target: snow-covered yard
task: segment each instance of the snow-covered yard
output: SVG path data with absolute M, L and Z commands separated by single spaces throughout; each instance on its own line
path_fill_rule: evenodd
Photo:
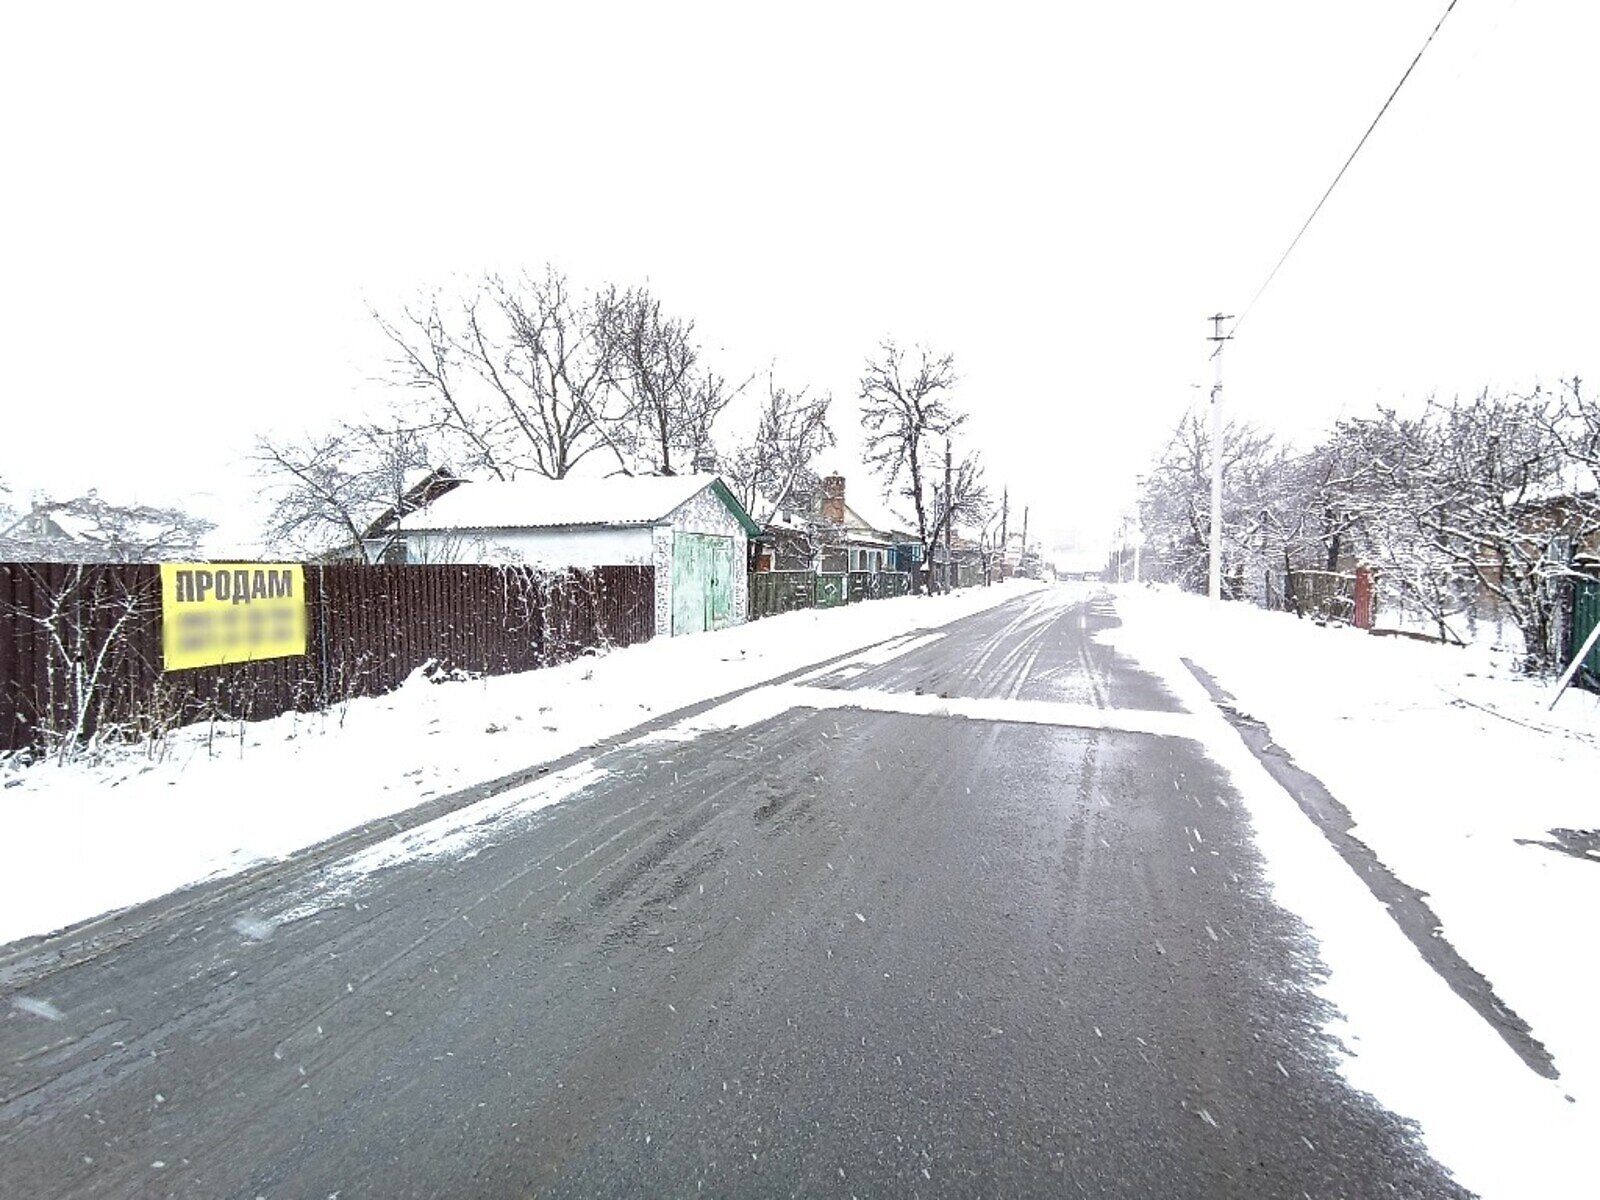
M 1544 1108 L 1534 1074 L 1492 1046 L 1484 1056 L 1467 1049 L 1483 1039 L 1466 1026 L 1445 1038 L 1423 1024 L 1466 1012 L 1465 1005 L 1425 1006 L 1398 973 L 1386 981 L 1369 960 L 1377 948 L 1370 935 L 1339 948 L 1342 930 L 1315 926 L 1333 971 L 1330 994 L 1345 1012 L 1381 1013 L 1363 1026 L 1369 1036 L 1394 1040 L 1352 1060 L 1351 1078 L 1404 1110 L 1445 1115 L 1436 1127 L 1471 1132 L 1477 1122 L 1463 1107 L 1479 1103 L 1486 1087 L 1506 1106 L 1527 1087 L 1526 1130 L 1514 1129 L 1483 1103 L 1481 1132 L 1438 1148 L 1445 1162 L 1470 1162 L 1486 1173 L 1473 1181 L 1492 1194 L 1558 1194 L 1571 1178 L 1543 1156 L 1553 1175 L 1535 1187 L 1535 1147 L 1509 1145 L 1541 1129 L 1571 1150 L 1558 1128 L 1599 1127 L 1588 1115 L 1600 1101 L 1599 955 L 1593 950 L 1600 909 L 1600 857 L 1551 833 L 1600 828 L 1600 698 L 1569 691 L 1551 713 L 1552 684 L 1514 676 L 1510 656 L 1486 646 L 1452 647 L 1316 624 L 1244 605 L 1217 605 L 1174 590 L 1127 585 L 1116 590 L 1120 626 L 1100 636 L 1148 667 L 1181 685 L 1186 658 L 1207 672 L 1352 814 L 1354 831 L 1402 881 L 1426 894 L 1447 939 L 1526 1023 L 1555 1059 L 1557 1108 Z M 1306 890 L 1295 877 L 1305 862 L 1257 818 L 1281 900 Z M 1433 1079 L 1395 1080 L 1391 1065 L 1409 1058 L 1395 1043 L 1437 1040 L 1443 1049 Z M 1190 676 L 1186 705 L 1206 699 Z M 1341 884 L 1325 876 L 1317 887 Z
M 289 714 L 262 722 L 186 727 L 151 747 L 129 748 L 98 763 L 0 768 L 0 944 L 51 930 L 297 851 L 371 820 L 406 810 L 419 802 L 551 760 L 685 706 L 923 627 L 940 626 L 1003 602 L 1039 585 L 1014 581 L 935 597 L 910 597 L 787 614 L 714 633 L 651 642 L 546 670 L 486 679 L 438 683 L 415 677 L 397 691 L 316 714 Z

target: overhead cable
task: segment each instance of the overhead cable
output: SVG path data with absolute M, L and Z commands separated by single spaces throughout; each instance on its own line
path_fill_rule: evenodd
M 1233 327 L 1235 333 L 1293 252 L 1344 176 L 1411 75 L 1447 18 L 1456 6 L 1458 0 L 1450 0 L 1432 30 L 1369 126 L 1281 257 L 1241 313 Z

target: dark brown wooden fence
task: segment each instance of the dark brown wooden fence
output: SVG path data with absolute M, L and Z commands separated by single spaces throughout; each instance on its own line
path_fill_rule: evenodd
M 308 653 L 301 657 L 163 673 L 160 576 L 156 565 L 0 564 L 0 752 L 112 733 L 132 737 L 211 717 L 261 719 L 292 710 L 309 711 L 349 697 L 387 692 L 430 662 L 442 670 L 497 675 L 560 663 L 598 646 L 622 646 L 648 639 L 655 633 L 654 572 L 651 567 L 604 567 L 586 571 L 540 572 L 525 568 L 470 565 L 399 566 L 311 565 L 304 567 L 308 610 Z

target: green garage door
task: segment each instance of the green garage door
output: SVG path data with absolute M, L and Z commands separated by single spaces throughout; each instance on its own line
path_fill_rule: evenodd
M 734 546 L 732 537 L 678 533 L 674 537 L 672 580 L 672 635 L 725 628 L 730 623 L 733 590 Z

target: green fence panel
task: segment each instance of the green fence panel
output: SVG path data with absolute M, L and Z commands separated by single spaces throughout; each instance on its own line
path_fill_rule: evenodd
M 809 607 L 832 607 L 862 600 L 888 598 L 906 595 L 911 591 L 911 576 L 902 572 L 880 572 L 818 573 L 807 571 L 762 571 L 748 574 L 749 616 L 754 619 Z
M 848 598 L 848 575 L 844 573 L 832 574 L 819 573 L 815 577 L 815 607 L 822 608 L 832 607 L 846 603 Z
M 749 593 L 750 617 L 754 619 L 810 607 L 814 604 L 814 574 L 809 571 L 752 572 L 749 576 Z

